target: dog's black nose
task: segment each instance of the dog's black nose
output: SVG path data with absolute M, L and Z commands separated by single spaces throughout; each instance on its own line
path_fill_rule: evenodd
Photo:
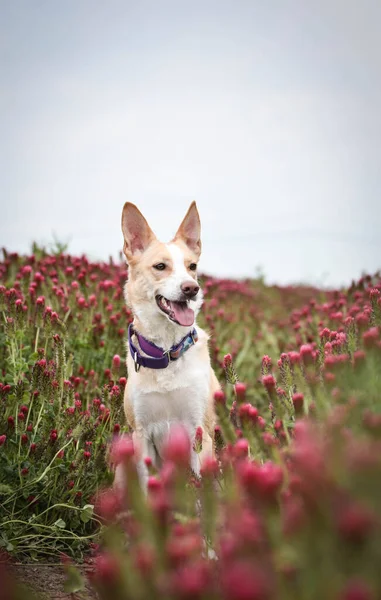
M 199 287 L 196 282 L 190 281 L 186 281 L 181 285 L 181 289 L 183 293 L 187 298 L 192 299 L 196 296 L 200 288 Z

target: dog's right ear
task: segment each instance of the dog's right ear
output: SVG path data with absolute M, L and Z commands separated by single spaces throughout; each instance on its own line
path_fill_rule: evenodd
M 123 208 L 122 217 L 122 230 L 124 238 L 124 246 L 123 251 L 128 262 L 130 262 L 134 256 L 142 253 L 156 237 L 150 228 L 145 218 L 135 205 L 129 202 L 126 202 Z

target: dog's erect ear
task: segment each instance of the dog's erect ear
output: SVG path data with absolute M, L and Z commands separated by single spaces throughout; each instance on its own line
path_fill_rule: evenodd
M 174 241 L 181 239 L 198 257 L 201 252 L 201 241 L 200 237 L 201 233 L 201 229 L 200 218 L 195 201 L 193 201 L 188 210 L 174 238 Z
M 124 246 L 123 250 L 128 262 L 137 254 L 141 254 L 156 237 L 150 228 L 145 218 L 135 205 L 129 202 L 126 202 L 123 208 L 122 217 L 122 230 L 124 237 Z

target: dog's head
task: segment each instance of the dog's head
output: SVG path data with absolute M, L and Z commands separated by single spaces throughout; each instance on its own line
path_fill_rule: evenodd
M 183 327 L 190 327 L 194 322 L 195 316 L 202 305 L 202 293 L 197 282 L 197 265 L 201 252 L 200 229 L 200 220 L 195 202 L 192 203 L 173 240 L 168 244 L 160 242 L 152 231 L 144 217 L 134 204 L 127 202 L 124 206 L 122 216 L 122 229 L 124 237 L 124 252 L 129 268 L 129 275 L 126 290 L 126 298 L 134 313 L 142 321 L 150 320 L 151 324 L 157 323 L 159 327 L 163 319 Z

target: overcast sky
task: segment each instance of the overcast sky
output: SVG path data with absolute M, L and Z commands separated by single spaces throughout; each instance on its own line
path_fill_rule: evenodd
M 198 202 L 203 228 L 202 269 L 216 275 L 251 276 L 259 265 L 270 282 L 286 283 L 304 281 L 334 285 L 348 283 L 363 270 L 373 272 L 381 267 L 381 3 L 377 1 L 201 0 L 122 0 L 0 0 L 1 104 L 0 243 L 11 250 L 28 251 L 32 240 L 49 243 L 55 234 L 61 241 L 69 241 L 69 251 L 103 259 L 117 255 L 121 248 L 120 213 L 126 199 L 137 204 L 163 242 L 171 238 L 193 198 Z

